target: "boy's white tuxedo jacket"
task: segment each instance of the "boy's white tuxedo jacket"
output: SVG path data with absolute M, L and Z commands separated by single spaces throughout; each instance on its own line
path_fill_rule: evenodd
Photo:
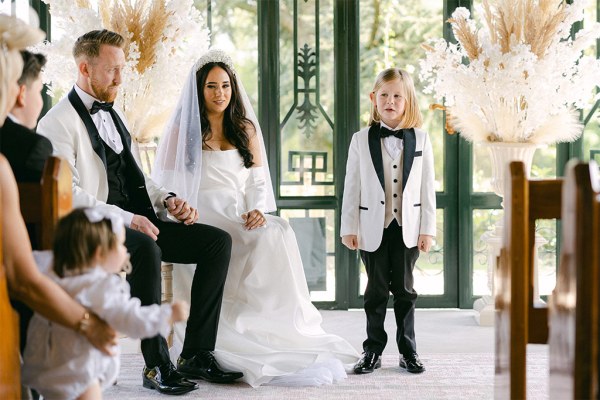
M 349 149 L 342 208 L 340 236 L 357 235 L 359 249 L 371 252 L 377 250 L 381 243 L 384 228 L 385 210 L 385 191 L 381 139 L 379 134 L 380 124 L 375 124 L 354 134 Z M 407 248 L 416 247 L 419 234 L 436 235 L 436 204 L 434 168 L 432 147 L 428 134 L 419 128 L 404 130 L 402 197 L 402 229 L 404 241 Z
M 66 95 L 39 121 L 37 132 L 47 137 L 52 142 L 56 155 L 65 158 L 68 162 L 73 175 L 73 207 L 98 207 L 111 210 L 122 216 L 128 227 L 134 214 L 113 205 L 105 203 L 108 197 L 108 181 L 106 168 L 102 160 L 94 149 L 90 135 L 83 121 Z M 163 200 L 170 192 L 159 186 L 143 173 L 148 196 L 154 208 L 159 210 L 164 209 Z M 130 149 L 133 157 L 141 171 L 141 165 L 138 146 L 135 140 L 131 140 Z M 126 121 L 120 110 L 115 108 L 125 125 Z M 123 143 L 124 147 L 123 151 L 127 151 L 128 143 Z M 102 140 L 99 136 L 95 139 L 98 143 Z

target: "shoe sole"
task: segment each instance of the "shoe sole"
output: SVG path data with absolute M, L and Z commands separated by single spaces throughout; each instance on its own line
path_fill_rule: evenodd
M 179 370 L 178 369 L 178 373 L 179 373 L 187 379 L 202 380 L 207 382 L 220 384 L 221 383 L 231 383 L 243 377 L 243 375 L 237 376 L 239 377 L 224 379 L 216 379 L 202 376 L 195 374 L 189 373 Z

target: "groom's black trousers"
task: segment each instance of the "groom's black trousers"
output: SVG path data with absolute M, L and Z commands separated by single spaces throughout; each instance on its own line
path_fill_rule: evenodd
M 396 339 L 399 352 L 404 355 L 409 356 L 416 352 L 416 347 L 414 327 L 414 313 L 417 294 L 413 287 L 413 271 L 415 263 L 419 256 L 418 247 L 408 248 L 404 245 L 402 229 L 394 219 L 384 231 L 380 247 L 375 252 L 360 251 L 361 257 L 365 266 L 368 278 L 367 286 L 364 295 L 364 307 L 367 318 L 367 338 L 363 344 L 363 349 L 381 355 L 387 343 L 387 335 L 384 329 L 384 324 L 389 293 L 393 294 L 394 312 L 397 326 Z
M 131 287 L 131 295 L 140 299 L 142 305 L 161 304 L 161 261 L 185 264 L 197 264 L 192 283 L 190 307 L 190 311 L 182 353 L 190 356 L 201 350 L 214 350 L 224 285 L 227 274 L 231 251 L 231 238 L 228 233 L 218 228 L 202 224 L 187 225 L 161 221 L 156 218 L 148 218 L 156 225 L 160 232 L 156 242 L 144 233 L 127 228 L 125 244 L 131 256 L 132 270 L 127 279 Z M 159 335 L 152 338 L 141 340 L 141 348 L 146 366 L 151 368 L 169 361 L 168 347 L 165 338 Z

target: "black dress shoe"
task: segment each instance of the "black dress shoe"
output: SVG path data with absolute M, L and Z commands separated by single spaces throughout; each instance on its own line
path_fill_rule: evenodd
M 421 373 L 425 371 L 425 367 L 419 358 L 418 354 L 415 353 L 409 356 L 401 356 L 399 363 L 400 367 L 405 369 L 411 373 Z
M 168 363 L 151 369 L 144 367 L 143 374 L 143 387 L 156 390 L 163 394 L 178 395 L 186 393 L 196 389 L 200 386 L 199 385 L 186 379 L 180 374 L 176 370 L 172 363 Z
M 358 374 L 362 374 L 371 373 L 376 369 L 381 368 L 381 362 L 380 355 L 369 351 L 365 351 L 363 357 L 359 361 L 354 367 L 354 373 Z
M 177 363 L 177 371 L 188 378 L 197 379 L 201 379 L 209 382 L 218 383 L 228 383 L 240 378 L 243 377 L 243 373 L 234 371 L 223 371 L 217 362 L 211 351 L 203 351 L 192 357 L 193 358 L 185 359 L 179 356 Z

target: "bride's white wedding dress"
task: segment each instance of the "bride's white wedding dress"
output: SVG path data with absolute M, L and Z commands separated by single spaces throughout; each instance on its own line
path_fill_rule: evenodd
M 267 226 L 247 231 L 240 215 L 246 211 L 245 186 L 250 171 L 244 167 L 237 149 L 221 151 L 203 151 L 198 207 L 201 222 L 218 227 L 231 234 L 233 241 L 232 257 L 225 286 L 215 352 L 216 358 L 224 368 L 244 372 L 243 380 L 254 387 L 263 384 L 300 385 L 318 385 L 333 382 L 346 376 L 343 364 L 352 364 L 358 360 L 359 354 L 347 341 L 335 335 L 325 333 L 321 327 L 322 318 L 318 310 L 312 305 L 295 236 L 287 221 L 279 217 L 267 215 Z M 189 296 L 193 272 L 192 265 L 174 269 L 175 298 L 185 298 Z M 184 329 L 180 326 L 175 330 L 178 337 L 183 338 Z

